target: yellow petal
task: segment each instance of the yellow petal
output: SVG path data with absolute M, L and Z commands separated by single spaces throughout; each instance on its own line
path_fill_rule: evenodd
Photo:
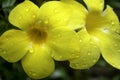
M 104 7 L 104 0 L 84 0 L 84 2 L 85 2 L 87 6 L 89 11 L 102 11 Z
M 81 4 L 73 0 L 68 1 L 70 0 L 66 1 L 51 1 L 44 4 L 43 5 L 42 7 L 41 5 L 40 12 L 40 16 L 41 20 L 46 21 L 44 22 L 48 22 L 48 23 L 47 25 L 52 27 L 52 28 L 56 27 L 60 27 L 64 26 L 69 27 L 72 29 L 75 29 L 83 27 L 82 24 L 84 23 L 87 11 L 86 10 Z
M 79 45 L 81 49 L 79 55 L 79 57 L 78 58 L 69 60 L 70 62 L 70 67 L 77 69 L 87 69 L 93 66 L 98 60 L 100 56 L 100 51 L 97 45 L 97 42 L 93 39 L 95 38 L 90 37 L 86 32 L 87 31 L 81 31 L 78 33 L 81 41 L 81 44 Z
M 100 20 L 105 22 L 101 23 L 101 26 L 104 25 L 102 26 L 107 27 L 114 31 L 120 29 L 119 24 L 119 20 L 116 14 L 110 6 L 107 6 L 106 10 L 102 13 L 103 18 L 100 18 L 102 19 Z
M 91 12 L 90 12 L 87 17 L 86 26 L 86 27 L 89 33 L 90 32 L 94 34 L 97 34 L 95 32 L 98 30 L 103 30 L 103 32 L 106 28 L 107 29 L 115 31 L 119 29 L 120 29 L 119 25 L 119 21 L 117 16 L 114 12 L 112 8 L 109 6 L 106 7 L 108 8 L 104 9 L 106 10 L 101 13 Z
M 73 58 L 76 58 L 77 57 L 80 50 L 79 46 L 80 44 L 78 36 L 74 31 L 68 28 L 62 27 L 61 28 L 57 28 L 50 31 L 49 34 L 49 43 L 53 51 L 52 52 L 52 57 L 56 60 L 60 60 L 58 61 L 65 60 Z
M 107 30 L 109 31 L 104 32 L 100 32 L 96 34 L 98 36 L 96 37 L 100 39 L 99 40 L 100 44 L 99 44 L 102 54 L 102 55 L 106 61 L 114 67 L 120 69 L 120 35 L 114 32 Z
M 9 62 L 15 62 L 21 59 L 26 53 L 28 49 L 27 46 L 28 46 L 28 42 L 27 38 L 26 33 L 19 30 L 10 30 L 6 32 L 1 36 L 0 41 L 0 53 L 1 57 L 2 57 Z
M 10 23 L 17 27 L 21 29 L 25 29 L 31 26 L 33 25 L 31 24 L 34 24 L 37 19 L 38 15 L 39 8 L 33 3 L 31 1 L 27 0 L 22 3 L 18 5 L 10 12 L 9 19 Z
M 33 51 L 31 52 L 32 51 L 28 52 L 28 53 L 22 60 L 22 64 L 23 68 L 25 71 L 31 78 L 36 79 L 40 79 L 48 76 L 53 72 L 54 68 L 54 62 L 52 58 L 51 58 L 49 54 L 50 52 L 49 48 L 44 44 L 40 44 L 42 45 L 34 45 L 33 47 Z

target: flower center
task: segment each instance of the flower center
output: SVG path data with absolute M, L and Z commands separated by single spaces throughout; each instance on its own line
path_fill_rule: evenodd
M 45 27 L 37 26 L 32 26 L 28 31 L 28 35 L 30 39 L 33 43 L 38 44 L 46 42 L 47 38 L 48 34 L 47 36 L 47 29 L 46 31 Z

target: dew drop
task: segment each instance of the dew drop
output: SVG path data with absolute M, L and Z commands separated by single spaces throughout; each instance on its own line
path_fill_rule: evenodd
M 10 39 L 5 39 L 8 41 Z
M 58 37 L 62 37 L 62 35 L 60 34 L 58 34 Z
M 81 38 L 79 41 L 82 42 Z
M 120 52 L 120 50 L 117 51 Z
M 35 73 L 36 72 L 31 71 L 30 70 L 29 74 L 34 77 L 38 75 Z
M 90 54 L 92 53 L 88 52 L 88 56 L 92 55 Z
M 31 75 L 35 77 L 36 76 L 38 75 L 35 73 L 31 73 Z
M 115 24 L 112 20 L 111 24 L 114 25 Z
M 60 12 L 56 9 L 53 11 L 56 13 Z
M 120 32 L 119 30 L 115 30 L 115 32 L 119 34 Z
M 30 9 L 26 9 L 26 12 L 30 11 L 28 10 Z
M 76 57 L 75 54 L 71 54 L 73 55 L 70 55 L 71 59 Z
M 76 57 L 77 58 L 79 58 L 78 54 Z
M 85 67 L 88 65 L 86 64 L 81 65 L 84 67 Z
M 4 54 L 8 53 L 4 50 L 3 53 Z
M 42 21 L 40 20 L 38 20 L 38 24 L 41 24 Z
M 104 28 L 103 31 L 105 33 L 109 33 L 109 29 L 108 28 Z
M 79 63 L 72 63 L 72 66 L 77 67 L 79 66 Z
M 90 44 L 93 44 L 92 40 L 91 42 L 90 40 Z
M 31 44 L 27 47 L 29 48 L 29 52 L 32 53 L 34 52 L 32 44 Z
M 61 59 L 64 57 L 60 56 L 58 57 Z
M 19 16 L 19 19 L 22 19 L 22 16 Z
M 48 24 L 48 20 L 47 20 L 43 23 Z
M 36 15 L 33 15 L 33 18 L 36 18 Z
M 29 50 L 31 54 L 32 53 L 35 51 L 32 49 Z
M 54 55 L 54 51 L 51 51 L 51 57 L 52 57 L 56 56 Z
M 96 61 L 96 59 L 94 59 L 93 62 L 94 64 Z

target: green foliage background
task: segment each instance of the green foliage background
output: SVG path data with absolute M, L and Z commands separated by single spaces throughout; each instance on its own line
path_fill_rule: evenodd
M 69 67 L 69 63 L 67 61 L 61 62 L 56 62 L 56 67 L 54 72 L 53 73 L 53 74 L 46 78 L 42 79 L 39 80 L 120 80 L 120 70 L 118 70 L 114 68 L 105 62 L 103 58 L 102 59 L 102 55 L 100 60 L 99 58 L 99 60 L 92 68 L 85 70 L 76 70 L 72 69 Z M 22 68 L 21 64 L 20 63 L 20 62 L 13 63 L 9 63 L 4 60 L 0 57 L 0 80 L 33 80 L 29 78 L 26 74 Z M 8 16 L 12 8 L 13 8 L 18 4 L 21 2 L 25 1 L 23 0 L 0 0 L 0 35 L 2 35 L 5 31 L 15 27 L 11 25 L 8 21 Z M 105 0 L 105 4 L 109 4 L 112 8 L 113 6 L 114 11 L 115 11 L 119 18 L 120 20 L 120 0 Z M 50 1 L 48 0 L 32 0 L 33 2 L 39 6 L 46 1 Z M 77 0 L 81 3 L 84 4 L 82 0 Z

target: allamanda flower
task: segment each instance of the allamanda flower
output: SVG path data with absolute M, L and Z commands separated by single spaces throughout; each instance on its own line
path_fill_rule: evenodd
M 79 11 L 79 10 L 83 10 L 82 12 L 84 13 L 84 7 L 76 2 L 72 0 L 66 1 L 67 0 L 59 1 L 52 1 L 44 3 L 40 8 L 30 1 L 28 0 L 27 0 L 15 7 L 11 12 L 9 16 L 9 19 L 10 23 L 19 28 L 19 30 L 14 29 L 6 31 L 1 37 L 0 40 L 0 56 L 9 62 L 15 62 L 21 59 L 22 65 L 26 73 L 32 78 L 38 79 L 39 78 L 43 78 L 49 75 L 53 72 L 54 68 L 54 63 L 53 59 L 61 61 L 75 58 L 79 56 L 78 54 L 80 50 L 79 44 L 80 46 L 79 38 L 74 29 L 77 29 L 78 26 L 73 26 L 77 23 L 81 24 L 83 20 L 78 21 L 73 19 L 77 17 L 79 17 L 80 19 L 81 15 L 78 15 Z
M 118 18 L 112 9 L 108 4 L 104 10 L 104 0 L 84 0 L 85 4 L 86 2 L 88 12 L 84 13 L 85 16 L 86 14 L 86 19 L 84 19 L 83 27 L 78 31 L 79 37 L 81 43 L 80 45 L 81 49 L 80 56 L 79 58 L 70 60 L 70 65 L 72 68 L 79 69 L 87 69 L 94 65 L 98 60 L 100 56 L 100 52 L 101 53 L 105 60 L 111 65 L 116 68 L 120 69 L 120 31 L 119 33 L 120 29 L 119 22 Z

